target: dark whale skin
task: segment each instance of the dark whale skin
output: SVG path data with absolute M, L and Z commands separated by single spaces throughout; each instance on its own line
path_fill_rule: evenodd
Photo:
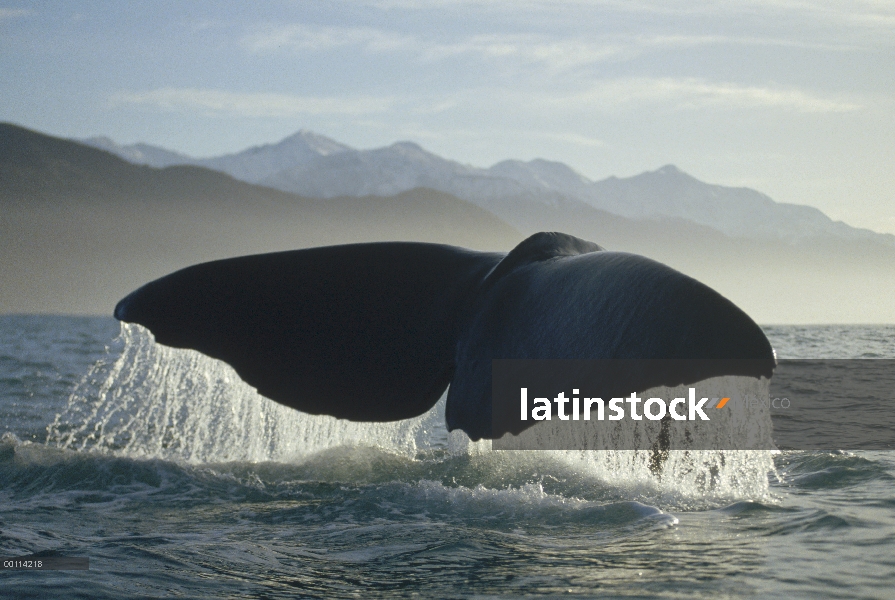
M 733 374 L 770 377 L 775 364 L 773 349 L 761 329 L 743 311 L 709 287 L 658 262 L 637 255 L 603 250 L 600 246 L 562 233 L 535 233 L 507 254 L 478 252 L 445 245 L 408 242 L 353 244 L 231 258 L 191 266 L 146 284 L 120 301 L 113 312 L 117 319 L 146 326 L 161 345 L 193 349 L 231 364 L 240 377 L 269 399 L 301 411 L 360 421 L 395 421 L 428 412 L 449 385 L 446 420 L 450 429 L 463 429 L 473 439 L 501 437 L 506 431 L 492 431 L 490 361 L 495 358 L 654 359 L 714 359 L 712 364 L 729 365 L 710 375 Z M 658 380 L 687 381 L 687 373 L 663 374 Z

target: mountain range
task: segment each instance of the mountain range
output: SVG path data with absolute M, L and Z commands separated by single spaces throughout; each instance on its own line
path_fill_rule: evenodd
M 489 169 L 478 169 L 435 157 L 413 144 L 403 143 L 375 151 L 355 151 L 307 132 L 292 137 L 292 156 L 317 155 L 310 162 L 340 159 L 350 175 L 352 164 L 373 165 L 397 154 L 402 164 L 429 163 L 428 184 L 443 182 L 476 192 L 477 204 L 430 188 L 415 188 L 393 195 L 308 197 L 242 181 L 204 166 L 178 165 L 161 168 L 129 162 L 107 151 L 7 124 L 0 126 L 0 312 L 109 313 L 117 300 L 146 281 L 190 264 L 236 255 L 342 243 L 387 240 L 413 240 L 446 243 L 479 249 L 506 251 L 534 231 L 563 231 L 599 243 L 607 249 L 634 252 L 659 260 L 712 286 L 762 323 L 895 323 L 895 248 L 886 237 L 847 230 L 843 236 L 834 230 L 788 238 L 732 235 L 705 224 L 677 216 L 634 218 L 607 211 L 558 191 L 558 181 L 571 181 L 567 166 L 541 161 L 500 163 Z M 662 181 L 683 182 L 700 194 L 713 188 L 668 168 L 625 180 L 630 198 L 656 188 L 651 204 L 674 204 L 662 196 Z M 364 187 L 361 192 L 397 191 L 407 185 L 408 170 L 381 171 L 376 186 L 390 179 L 394 188 Z M 152 147 L 129 147 L 133 160 L 167 160 Z M 257 164 L 272 165 L 272 155 L 283 157 L 275 145 L 252 150 Z M 593 183 L 577 175 L 581 190 L 612 184 L 613 180 Z M 224 159 L 249 166 L 240 152 Z M 643 183 L 640 189 L 630 186 L 632 179 Z M 414 175 L 409 183 L 420 183 L 422 175 Z M 329 181 L 341 182 L 329 172 Z
M 522 234 L 484 209 L 441 192 L 419 188 L 389 197 L 308 198 L 242 182 L 220 172 L 193 166 L 172 166 L 161 169 L 133 164 L 107 152 L 12 125 L 0 125 L 0 313 L 77 313 L 110 314 L 117 300 L 145 282 L 191 264 L 231 256 L 343 243 L 394 240 L 416 240 L 456 244 L 484 250 L 509 250 L 523 238 Z
M 518 203 L 588 207 L 631 219 L 679 219 L 706 226 L 732 237 L 793 242 L 830 236 L 847 240 L 867 240 L 895 246 L 895 235 L 881 234 L 834 221 L 814 207 L 776 202 L 754 189 L 706 184 L 670 165 L 631 177 L 592 181 L 562 163 L 538 159 L 530 161 L 506 160 L 484 169 L 442 158 L 411 142 L 398 142 L 384 148 L 358 150 L 321 135 L 303 130 L 275 144 L 253 147 L 238 153 L 200 160 L 147 144 L 121 146 L 106 138 L 91 138 L 78 141 L 112 152 L 132 162 L 160 167 L 187 163 L 225 172 L 238 179 L 305 196 L 325 198 L 343 196 L 392 195 L 420 187 L 431 188 L 477 204 L 524 231 L 530 228 L 519 218 Z

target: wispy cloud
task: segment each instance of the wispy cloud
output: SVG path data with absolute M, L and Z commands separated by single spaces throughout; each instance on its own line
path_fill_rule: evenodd
M 537 19 L 542 13 L 561 14 L 580 9 L 607 12 L 671 15 L 689 15 L 732 16 L 762 12 L 770 16 L 785 13 L 794 17 L 810 18 L 847 24 L 878 26 L 891 26 L 895 20 L 895 5 L 889 0 L 743 0 L 739 2 L 724 2 L 684 0 L 432 0 L 424 3 L 417 0 L 370 0 L 369 4 L 385 9 L 416 10 L 420 11 L 453 8 L 460 10 L 480 9 L 498 13 L 511 11 L 517 14 L 527 12 Z
M 719 2 L 712 0 L 434 0 L 427 2 L 412 0 L 369 0 L 377 8 L 431 13 L 432 18 L 457 17 L 461 14 L 471 21 L 499 23 L 509 21 L 538 29 L 545 23 L 572 25 L 588 22 L 601 23 L 608 17 L 625 20 L 633 19 L 641 24 L 674 26 L 686 23 L 716 25 L 729 31 L 731 25 L 742 31 L 742 22 L 771 31 L 783 32 L 781 38 L 808 40 L 821 44 L 873 46 L 888 46 L 895 23 L 895 3 L 890 0 L 743 0 L 736 2 Z M 629 30 L 639 29 L 637 22 Z
M 600 41 L 596 42 L 574 39 L 554 39 L 542 35 L 520 34 L 494 34 L 471 36 L 460 41 L 447 43 L 430 42 L 420 45 L 419 57 L 429 62 L 464 55 L 476 55 L 484 58 L 497 59 L 509 59 L 530 63 L 540 63 L 560 69 L 596 63 L 621 55 L 626 51 L 625 45 L 614 41 Z
M 852 45 L 811 42 L 773 37 L 710 35 L 604 35 L 594 39 L 572 38 L 557 38 L 541 35 L 510 34 L 472 36 L 457 42 L 420 44 L 420 56 L 430 61 L 464 54 L 477 55 L 484 57 L 513 59 L 524 62 L 542 64 L 559 70 L 631 58 L 652 52 L 664 52 L 670 49 L 704 46 L 755 46 L 792 47 L 823 50 L 846 51 L 856 49 Z
M 547 139 L 554 140 L 580 146 L 593 148 L 606 146 L 605 142 L 599 139 L 575 133 L 542 133 L 537 136 Z
M 678 0 L 430 0 L 423 2 L 416 0 L 369 0 L 367 4 L 382 9 L 411 10 L 424 11 L 433 9 L 477 10 L 492 12 L 512 12 L 517 14 L 529 14 L 536 18 L 545 13 L 565 13 L 571 10 L 589 9 L 604 12 L 608 11 L 634 13 L 671 14 L 681 13 L 685 14 L 702 13 L 708 10 L 717 10 L 716 3 L 710 1 Z
M 747 4 L 757 9 L 775 12 L 785 12 L 793 14 L 800 14 L 806 17 L 846 25 L 851 25 L 875 27 L 892 27 L 895 23 L 895 4 L 889 0 L 752 0 Z
M 236 115 L 246 117 L 286 117 L 296 115 L 336 114 L 355 115 L 383 112 L 391 108 L 393 102 L 392 98 L 363 96 L 349 97 L 314 97 L 272 93 L 245 93 L 211 89 L 183 88 L 163 88 L 154 90 L 139 92 L 123 91 L 110 96 L 112 106 L 129 105 L 140 105 L 168 111 L 199 111 L 213 115 Z
M 10 19 L 24 17 L 30 15 L 32 11 L 25 9 L 18 9 L 0 8 L 0 21 L 7 19 Z
M 590 42 L 585 40 L 553 39 L 543 35 L 506 33 L 477 35 L 446 41 L 366 27 L 315 27 L 304 25 L 275 26 L 243 37 L 243 44 L 253 52 L 304 51 L 318 52 L 353 46 L 369 53 L 405 52 L 424 62 L 438 61 L 468 55 L 491 59 L 510 59 L 519 61 L 548 63 L 557 67 L 565 67 L 596 62 L 621 53 L 625 47 L 615 43 Z
M 348 46 L 360 46 L 372 52 L 397 51 L 418 45 L 416 38 L 398 33 L 367 27 L 349 27 L 311 26 L 303 24 L 290 24 L 265 27 L 243 38 L 244 45 L 254 52 L 262 52 L 282 50 L 299 50 L 322 51 Z
M 571 8 L 580 7 L 604 9 L 608 8 L 634 12 L 668 12 L 672 10 L 680 10 L 682 5 L 671 0 L 511 0 L 430 0 L 423 2 L 416 0 L 369 0 L 368 4 L 382 9 L 419 10 L 454 8 L 460 9 L 511 10 L 517 12 L 542 10 L 547 11 L 565 11 Z M 684 3 L 692 4 L 692 0 L 683 0 Z
M 588 90 L 545 99 L 546 104 L 554 104 L 611 108 L 623 107 L 636 103 L 647 103 L 664 105 L 676 109 L 731 108 L 766 108 L 790 110 L 802 113 L 838 113 L 855 111 L 864 108 L 860 103 L 847 99 L 825 97 L 798 89 L 740 85 L 735 83 L 717 83 L 694 78 L 629 78 L 601 81 Z
M 592 108 L 599 110 L 622 110 L 634 105 L 653 105 L 675 110 L 722 109 L 754 109 L 758 108 L 787 110 L 803 113 L 839 113 L 855 111 L 865 107 L 853 99 L 826 97 L 798 89 L 746 86 L 733 83 L 718 83 L 692 78 L 628 78 L 601 81 L 584 90 L 528 95 L 530 104 L 556 110 L 571 111 Z M 394 110 L 399 103 L 397 97 L 353 96 L 318 97 L 271 93 L 247 93 L 195 88 L 162 88 L 148 91 L 123 91 L 112 95 L 109 100 L 113 107 L 125 105 L 149 107 L 158 110 L 177 112 L 196 112 L 213 116 L 266 117 L 270 118 L 320 114 L 367 115 L 387 113 Z M 429 97 L 406 97 L 400 100 L 401 105 L 414 114 L 427 114 L 451 109 L 470 100 L 458 95 L 440 103 Z M 602 140 L 569 134 L 555 134 L 554 139 L 587 146 L 601 146 Z M 479 90 L 475 95 L 480 99 L 491 95 Z M 505 90 L 496 94 L 503 99 L 508 94 Z
M 345 48 L 351 48 L 374 54 L 401 52 L 424 63 L 450 60 L 465 56 L 481 60 L 510 62 L 519 65 L 534 65 L 560 72 L 605 62 L 632 59 L 644 54 L 662 52 L 675 48 L 703 46 L 766 46 L 812 48 L 822 50 L 846 51 L 856 49 L 853 45 L 768 36 L 604 34 L 591 37 L 550 35 L 538 33 L 493 33 L 438 39 L 368 27 L 335 27 L 293 24 L 274 26 L 256 31 L 242 39 L 243 46 L 255 53 L 298 52 L 324 52 Z
M 852 51 L 860 48 L 853 44 L 848 44 L 800 40 L 791 38 L 748 36 L 712 35 L 657 35 L 655 36 L 639 36 L 631 44 L 644 49 L 658 49 L 705 46 L 748 46 L 810 49 L 828 51 Z

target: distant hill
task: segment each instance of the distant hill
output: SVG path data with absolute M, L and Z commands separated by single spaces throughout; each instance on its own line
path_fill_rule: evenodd
M 351 149 L 347 146 L 321 135 L 306 130 L 302 130 L 276 143 L 252 147 L 240 152 L 206 159 L 196 158 L 147 144 L 120 145 L 107 137 L 93 137 L 74 141 L 110 152 L 135 164 L 143 164 L 160 168 L 175 165 L 186 165 L 201 166 L 227 173 L 236 178 L 252 183 L 260 183 L 265 179 L 299 164 L 304 164 L 319 156 L 326 156 Z M 405 188 L 397 191 L 406 191 L 413 188 Z
M 174 165 L 180 165 L 197 164 L 196 159 L 180 153 L 143 143 L 122 146 L 105 136 L 98 136 L 76 141 L 112 153 L 132 163 L 161 168 Z
M 399 142 L 387 147 L 370 150 L 357 150 L 310 132 L 302 131 L 280 142 L 221 157 L 201 160 L 184 157 L 183 161 L 224 171 L 237 178 L 304 195 L 317 197 L 391 195 L 418 187 L 430 187 L 488 208 L 507 221 L 517 216 L 517 208 L 506 214 L 493 207 L 509 198 L 551 205 L 563 200 L 565 205 L 582 203 L 615 215 L 637 219 L 676 218 L 703 225 L 733 237 L 797 243 L 804 240 L 834 238 L 854 241 L 865 240 L 895 246 L 895 235 L 877 233 L 833 221 L 816 208 L 776 202 L 756 190 L 706 184 L 670 165 L 631 177 L 591 181 L 564 164 L 540 159 L 527 162 L 506 160 L 485 170 L 442 158 L 411 142 Z M 151 156 L 145 145 L 122 147 L 117 154 L 131 161 L 137 155 Z M 170 151 L 154 148 L 155 155 L 171 155 Z
M 834 222 L 817 208 L 776 202 L 766 195 L 748 188 L 738 188 L 707 184 L 696 179 L 671 165 L 666 165 L 658 170 L 623 179 L 613 177 L 590 184 L 590 192 L 586 200 L 594 206 L 618 215 L 636 218 L 676 217 L 711 227 L 734 237 L 758 239 L 776 239 L 789 242 L 832 237 L 848 240 L 868 240 L 895 246 L 895 236 L 852 227 L 842 222 Z
M 608 249 L 631 252 L 647 256 L 669 265 L 709 285 L 733 301 L 760 323 L 895 323 L 895 248 L 869 240 L 850 240 L 834 237 L 809 238 L 796 243 L 779 240 L 735 238 L 707 226 L 676 218 L 631 219 L 612 214 L 579 202 L 564 201 L 548 204 L 510 197 L 484 204 L 526 235 L 539 230 L 563 231 L 598 243 Z
M 142 283 L 189 264 L 228 256 L 359 241 L 414 240 L 438 242 L 491 250 L 507 250 L 523 239 L 520 232 L 478 206 L 434 190 L 418 189 L 389 197 L 313 199 L 249 184 L 203 167 L 178 166 L 161 169 L 131 164 L 108 152 L 7 124 L 0 126 L 0 312 L 45 312 L 110 314 L 116 300 Z
M 478 191 L 478 206 L 434 190 L 415 189 L 399 195 L 312 199 L 237 181 L 225 175 L 197 167 L 171 167 L 161 170 L 130 164 L 98 150 L 6 125 L 0 128 L 0 266 L 0 311 L 107 312 L 118 297 L 141 283 L 192 262 L 245 253 L 364 240 L 420 239 L 485 249 L 507 249 L 528 233 L 544 230 L 564 231 L 597 242 L 609 249 L 636 252 L 662 261 L 712 286 L 763 323 L 895 322 L 895 248 L 873 236 L 863 239 L 824 234 L 790 239 L 732 236 L 704 224 L 673 216 L 629 218 L 554 191 L 535 193 L 532 186 L 558 187 L 560 181 L 578 177 L 577 187 L 589 189 L 593 184 L 557 162 L 501 163 L 485 171 L 443 160 L 412 144 L 397 144 L 379 153 L 343 150 L 311 159 L 343 164 L 344 176 L 327 175 L 338 185 L 367 185 L 364 194 L 401 189 L 376 187 L 376 181 L 398 182 L 409 173 L 428 172 L 426 183 L 450 182 L 458 188 Z M 651 178 L 683 181 L 679 198 L 687 194 L 687 176 L 665 168 L 638 182 L 648 190 Z M 377 167 L 398 156 L 394 170 L 377 180 Z M 373 184 L 361 177 L 349 178 L 348 174 L 368 172 Z M 430 169 L 400 170 L 413 163 Z M 503 195 L 504 184 L 514 190 Z M 499 177 L 480 173 L 493 170 Z
M 252 147 L 239 153 L 206 159 L 198 159 L 195 164 L 228 173 L 234 177 L 254 183 L 263 183 L 268 178 L 293 167 L 297 164 L 305 164 L 318 157 L 331 156 L 351 149 L 331 139 L 306 130 L 302 130 L 277 143 Z M 418 186 L 395 191 L 395 193 L 403 192 Z

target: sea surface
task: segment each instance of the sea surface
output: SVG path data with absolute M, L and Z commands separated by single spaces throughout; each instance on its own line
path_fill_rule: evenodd
M 400 423 L 365 425 L 303 415 L 261 398 L 227 367 L 196 353 L 157 346 L 144 330 L 108 319 L 53 316 L 0 316 L 0 557 L 38 554 L 89 558 L 89 571 L 0 571 L 0 598 L 229 597 L 233 598 L 528 597 L 747 598 L 895 598 L 895 452 L 727 451 L 674 454 L 657 474 L 638 452 L 499 452 L 443 430 L 443 401 L 426 416 Z M 765 326 L 780 358 L 895 358 L 895 326 Z

